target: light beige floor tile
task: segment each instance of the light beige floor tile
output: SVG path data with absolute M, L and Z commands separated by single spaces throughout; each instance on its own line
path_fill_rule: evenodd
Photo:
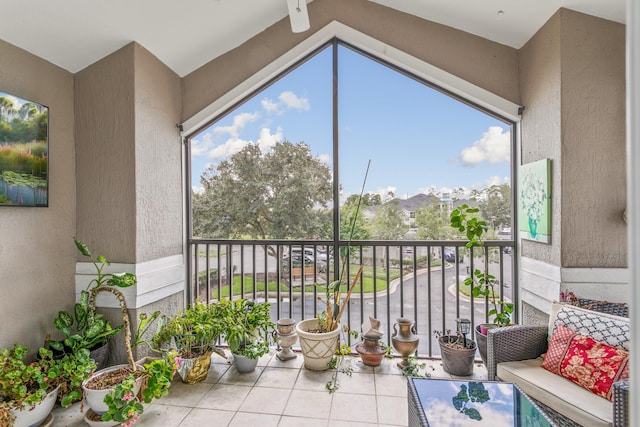
M 294 385 L 294 389 L 317 391 L 322 391 L 326 392 L 325 386 L 327 382 L 331 380 L 334 373 L 333 371 L 313 371 L 303 368 L 302 368 Z
M 251 387 L 239 385 L 225 384 L 220 384 L 220 383 L 213 386 L 209 392 L 200 400 L 196 407 L 208 409 L 215 409 L 231 411 L 237 411 L 244 400 L 251 390 Z
M 277 358 L 277 355 L 272 358 L 267 366 L 273 367 L 284 368 L 299 369 L 303 367 L 304 363 L 303 357 L 298 351 L 294 353 L 298 356 L 294 359 L 289 360 L 285 361 L 282 361 Z
M 202 382 L 193 384 L 187 384 L 180 381 L 175 381 L 169 389 L 169 394 L 156 402 L 166 405 L 171 405 L 189 407 L 194 407 L 204 396 L 212 388 L 212 384 Z
M 263 387 L 253 387 L 251 391 L 240 407 L 238 411 L 247 412 L 252 412 L 274 414 L 281 415 L 283 413 L 291 393 L 290 389 Z
M 226 372 L 220 379 L 217 383 L 226 384 L 233 384 L 240 385 L 251 386 L 255 385 L 262 372 L 263 367 L 257 367 L 253 372 L 249 373 L 239 373 L 235 368 L 235 366 L 231 366 Z
M 330 418 L 331 421 L 336 420 L 353 421 L 377 424 L 376 395 L 369 395 L 353 394 L 340 396 L 336 394 L 332 402 Z
M 407 397 L 407 377 L 395 375 L 375 374 L 375 385 L 376 395 L 381 395 L 401 397 Z
M 347 421 L 343 420 L 330 420 L 329 425 L 329 427 L 368 427 L 377 426 L 378 424 L 366 422 Z
M 247 427 L 251 426 L 270 427 L 277 427 L 280 420 L 280 415 L 274 415 L 255 413 L 237 412 L 236 414 L 229 424 L 229 427 Z
M 53 426 L 78 427 L 86 427 L 87 425 L 84 421 L 84 416 L 88 408 L 85 404 L 84 413 L 80 411 L 80 401 L 72 405 L 68 408 L 64 409 L 58 406 L 56 406 L 52 413 L 54 417 Z
M 313 418 L 298 417 L 286 416 L 282 416 L 278 425 L 278 427 L 328 427 L 329 420 L 325 419 Z
M 374 374 L 375 367 L 365 365 L 360 357 L 354 357 L 352 358 L 351 359 L 351 365 L 353 369 L 353 372 Z M 353 350 L 354 346 L 352 346 Z
M 142 427 L 153 427 L 161 425 L 164 427 L 178 427 L 192 409 L 188 407 L 180 406 L 170 406 L 156 403 L 156 404 L 145 405 L 144 413 L 142 415 L 135 425 Z
M 329 419 L 333 394 L 332 395 L 325 391 L 320 391 L 298 390 L 294 389 L 291 394 L 283 415 L 298 417 L 303 417 Z
M 187 415 L 179 427 L 196 427 L 209 426 L 224 427 L 228 426 L 236 412 L 230 411 L 217 410 L 209 409 L 193 408 Z
M 217 383 L 220 379 L 229 369 L 231 365 L 227 362 L 222 363 L 211 363 L 211 365 L 207 376 L 203 382 L 211 384 Z
M 299 370 L 291 369 L 275 368 L 267 366 L 264 369 L 260 377 L 256 382 L 256 386 L 262 386 L 280 388 L 293 389 L 299 374 Z
M 376 401 L 377 399 L 378 419 L 379 423 L 383 424 L 408 425 L 408 407 L 407 398 L 386 396 L 377 396 Z
M 374 375 L 369 373 L 354 373 L 350 376 L 339 372 L 338 379 L 340 388 L 339 386 L 337 393 L 369 394 L 374 395 L 376 392 L 374 377 Z
M 402 359 L 398 358 L 388 359 L 384 358 L 379 366 L 374 368 L 374 372 L 377 374 L 391 374 L 402 375 L 402 371 L 396 364 Z

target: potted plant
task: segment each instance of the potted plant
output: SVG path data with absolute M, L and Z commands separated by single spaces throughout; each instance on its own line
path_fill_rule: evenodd
M 442 360 L 442 364 L 444 371 L 456 376 L 469 376 L 473 374 L 473 366 L 477 345 L 473 340 L 467 338 L 459 329 L 455 335 L 451 334 L 451 331 L 447 330 L 446 333 L 439 331 L 433 331 L 440 346 Z M 466 320 L 468 328 L 470 321 Z
M 256 367 L 258 358 L 268 353 L 274 324 L 271 320 L 270 306 L 269 302 L 257 303 L 241 298 L 233 301 L 224 299 L 218 302 L 217 311 L 223 320 L 223 334 L 233 356 L 237 371 L 244 373 L 252 372 Z
M 61 340 L 53 340 L 48 338 L 44 341 L 46 346 L 59 353 L 75 352 L 83 348 L 88 349 L 98 368 L 104 368 L 108 358 L 108 344 L 111 337 L 117 334 L 123 329 L 124 325 L 113 328 L 103 315 L 97 312 L 94 304 L 90 304 L 91 296 L 95 289 L 109 286 L 122 288 L 134 285 L 137 281 L 132 273 L 123 273 L 115 274 L 102 272 L 111 263 L 102 255 L 92 258 L 91 253 L 86 244 L 80 241 L 74 236 L 73 239 L 76 247 L 82 255 L 90 259 L 96 270 L 96 277 L 91 280 L 85 289 L 81 291 L 80 300 L 74 306 L 73 314 L 66 311 L 59 311 L 54 321 L 54 325 L 65 337 Z
M 82 383 L 85 400 L 91 409 L 85 417 L 87 422 L 108 421 L 115 420 L 132 425 L 144 411 L 141 401 L 149 403 L 152 399 L 167 394 L 175 370 L 180 361 L 171 355 L 155 362 L 141 367 L 134 361 L 132 349 L 130 322 L 125 297 L 119 289 L 137 284 L 136 276 L 130 273 L 110 274 L 102 274 L 102 268 L 109 264 L 103 256 L 99 256 L 93 262 L 98 272 L 98 278 L 92 281 L 93 286 L 90 288 L 88 304 L 89 310 L 95 310 L 95 300 L 99 292 L 109 292 L 117 298 L 120 306 L 123 324 L 124 336 L 124 342 L 128 360 L 127 364 L 105 368 L 95 372 L 92 377 Z M 135 343 L 143 342 L 139 339 L 149 325 L 149 322 L 139 322 Z M 74 238 L 76 245 L 84 256 L 91 257 L 91 252 L 87 246 Z M 147 391 L 139 394 L 139 390 L 144 386 Z M 126 410 L 122 410 L 123 404 L 123 398 L 126 403 Z M 117 396 L 125 391 L 121 398 Z
M 154 335 L 152 342 L 154 348 L 167 350 L 172 349 L 182 358 L 178 372 L 183 382 L 190 383 L 200 382 L 206 378 L 210 365 L 212 352 L 226 358 L 223 351 L 215 346 L 215 342 L 224 330 L 224 324 L 216 303 L 208 305 L 201 301 L 197 300 L 192 306 L 167 319 L 163 319 L 162 325 Z
M 450 223 L 452 227 L 465 234 L 467 238 L 466 248 L 479 247 L 482 255 L 485 260 L 484 271 L 476 268 L 471 276 L 465 279 L 465 284 L 471 289 L 473 298 L 482 297 L 491 304 L 491 308 L 487 313 L 489 318 L 493 323 L 476 326 L 476 338 L 478 342 L 478 346 L 482 360 L 486 365 L 486 340 L 488 329 L 504 326 L 511 324 L 511 315 L 514 310 L 514 305 L 501 299 L 499 292 L 496 288 L 497 282 L 495 276 L 488 273 L 488 258 L 484 244 L 483 235 L 487 228 L 486 222 L 477 216 L 479 209 L 464 204 L 450 212 Z
M 39 348 L 38 359 L 31 363 L 25 363 L 24 359 L 27 354 L 27 348 L 17 344 L 11 349 L 3 349 L 0 353 L 0 425 L 20 427 L 35 425 L 39 425 L 46 420 L 58 397 L 62 407 L 67 407 L 82 397 L 81 384 L 95 370 L 95 364 L 89 356 L 89 351 L 85 349 L 54 358 L 52 351 L 45 348 Z

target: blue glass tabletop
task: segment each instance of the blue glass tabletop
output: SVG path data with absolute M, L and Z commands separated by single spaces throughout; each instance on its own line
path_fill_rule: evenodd
M 481 426 L 502 427 L 549 427 L 553 425 L 546 416 L 518 387 L 511 383 L 488 381 L 454 380 L 422 378 L 409 378 L 412 382 L 419 405 L 424 412 L 429 426 Z

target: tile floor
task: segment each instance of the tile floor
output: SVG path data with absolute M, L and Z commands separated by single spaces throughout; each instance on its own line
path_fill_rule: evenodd
M 324 388 L 333 375 L 331 371 L 317 372 L 304 369 L 302 354 L 295 359 L 283 363 L 272 354 L 261 358 L 255 372 L 248 374 L 239 374 L 234 367 L 222 358 L 214 355 L 209 374 L 205 381 L 195 384 L 185 384 L 177 380 L 170 390 L 169 395 L 149 405 L 136 425 L 140 427 L 192 427 L 196 426 L 263 427 L 335 427 L 408 426 L 406 379 L 396 365 L 399 359 L 386 359 L 376 368 L 365 366 L 357 356 L 350 361 L 354 371 L 351 377 L 339 373 L 339 389 L 331 395 Z M 78 403 L 67 409 L 55 408 L 53 427 L 87 427 Z M 428 360 L 423 372 L 430 372 L 433 378 L 452 378 L 441 369 L 440 360 Z M 486 379 L 486 370 L 480 362 L 475 364 L 473 378 Z

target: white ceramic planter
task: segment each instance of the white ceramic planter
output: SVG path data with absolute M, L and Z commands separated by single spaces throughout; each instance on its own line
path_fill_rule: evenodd
M 124 367 L 131 366 L 127 364 L 123 364 L 121 365 L 117 365 L 97 371 L 92 377 L 84 381 L 82 385 L 85 399 L 88 405 L 97 415 L 101 415 L 108 410 L 108 406 L 104 402 L 105 396 L 113 389 L 96 390 L 87 388 L 86 385 L 90 380 L 106 374 L 110 372 L 116 371 Z M 138 378 L 136 382 L 136 386 L 134 389 L 134 395 L 137 395 L 142 384 L 142 378 Z
M 16 410 L 12 410 L 12 414 L 15 416 L 14 427 L 23 427 L 40 426 L 47 418 L 53 409 L 57 398 L 59 387 L 48 393 L 43 400 L 32 407 L 29 405 L 25 405 L 22 409 Z
M 341 327 L 340 325 L 333 331 L 324 333 L 308 332 L 318 328 L 317 318 L 300 321 L 296 326 L 296 330 L 304 359 L 304 367 L 311 370 L 324 370 L 328 369 L 329 364 L 335 353 L 337 347 Z

